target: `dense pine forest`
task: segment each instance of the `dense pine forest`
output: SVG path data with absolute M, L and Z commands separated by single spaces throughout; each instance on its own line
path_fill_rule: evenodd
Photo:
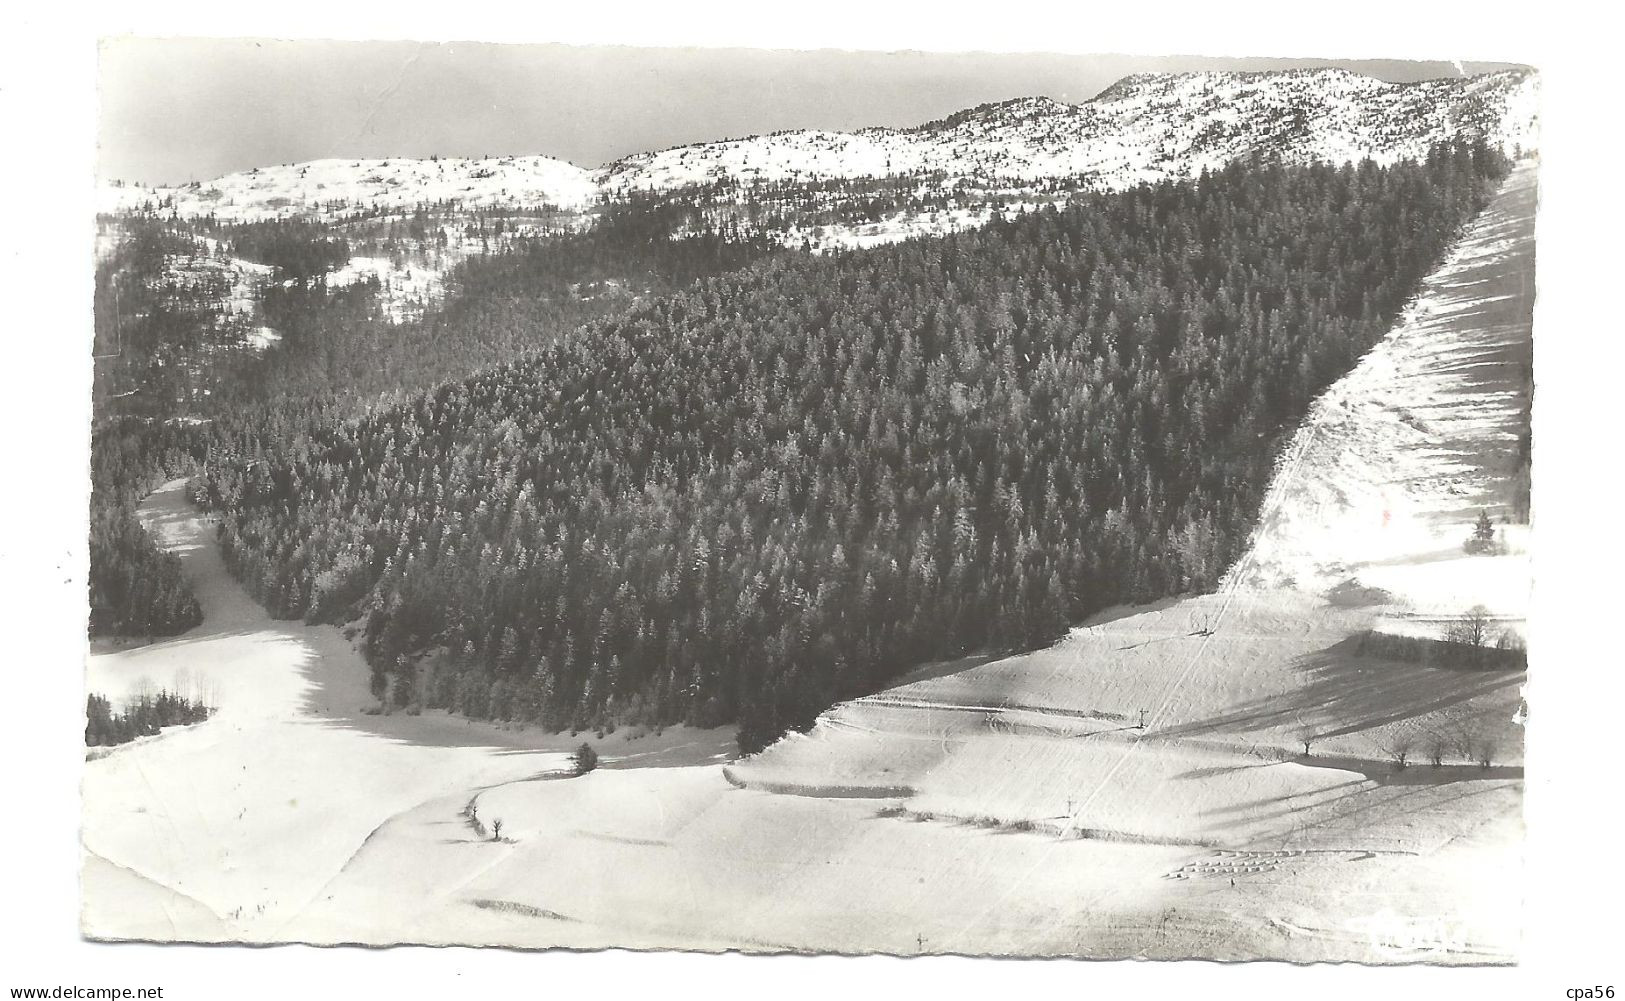
M 773 244 L 700 231 L 674 240 L 670 233 L 690 215 L 681 205 L 610 210 L 588 231 L 517 241 L 511 252 L 471 258 L 454 270 L 447 304 L 418 322 L 392 324 L 378 310 L 376 282 L 329 288 L 319 274 L 349 253 L 347 241 L 307 222 L 199 226 L 237 254 L 276 267 L 276 278 L 261 291 L 260 318 L 283 336 L 277 351 L 261 353 L 244 348 L 247 319 L 220 308 L 230 280 L 216 268 L 194 266 L 213 259 L 203 241 L 181 222 L 142 215 L 122 220 L 123 239 L 98 270 L 96 414 L 93 444 L 89 582 L 92 635 L 157 636 L 178 633 L 198 624 L 201 615 L 173 556 L 161 553 L 135 517 L 135 503 L 167 477 L 189 473 L 217 434 L 277 441 L 313 420 L 330 420 L 536 350 L 588 321 L 624 309 L 639 297 L 663 293 L 778 252 Z
M 179 558 L 161 551 L 136 518 L 136 506 L 144 495 L 167 479 L 193 470 L 197 436 L 180 417 L 211 405 L 218 388 L 244 360 L 245 319 L 225 307 L 232 280 L 219 268 L 211 267 L 207 246 L 178 222 L 139 216 L 121 220 L 119 240 L 96 270 L 94 363 L 89 526 L 89 632 L 91 636 L 151 637 L 173 635 L 201 623 L 201 611 L 181 572 Z
M 89 631 L 92 636 L 165 636 L 180 633 L 201 623 L 202 617 L 198 603 L 183 578 L 178 557 L 160 551 L 128 507 L 100 506 L 93 509 L 90 530 L 90 576 L 91 584 Z
M 180 223 L 140 216 L 122 220 L 116 248 L 96 268 L 93 400 L 98 421 L 128 415 L 165 417 L 188 413 L 210 405 L 213 385 L 224 371 L 239 362 L 247 327 L 246 318 L 228 308 L 233 280 L 211 255 L 207 246 Z
M 341 237 L 333 236 L 319 223 L 301 220 L 276 220 L 257 223 L 241 223 L 216 229 L 236 256 L 275 267 L 282 276 L 299 281 L 310 281 L 346 264 L 351 256 L 349 241 Z
M 388 323 L 376 309 L 374 284 L 331 289 L 320 283 L 268 288 L 262 307 L 266 322 L 283 334 L 281 348 L 243 366 L 223 396 L 232 405 L 215 409 L 227 413 L 248 402 L 285 406 L 287 401 L 325 395 L 365 401 L 417 391 L 544 348 L 588 321 L 622 311 L 634 301 L 684 288 L 699 277 L 724 273 L 779 251 L 768 241 L 709 231 L 673 238 L 672 209 L 607 211 L 589 231 L 516 241 L 511 252 L 470 257 L 451 272 L 447 302 L 421 319 L 402 324 Z
M 186 474 L 195 466 L 188 451 L 193 436 L 183 426 L 156 425 L 139 417 L 107 422 L 93 433 L 89 546 L 89 633 L 93 636 L 166 636 L 185 631 L 203 621 L 200 607 L 182 575 L 178 556 L 161 551 L 136 518 L 135 508 L 141 497 L 170 477 Z
M 462 272 L 465 297 L 434 316 L 408 346 L 450 345 L 429 364 L 365 340 L 365 323 L 300 342 L 296 333 L 273 383 L 302 394 L 220 414 L 195 440 L 197 499 L 219 511 L 226 562 L 276 615 L 361 624 L 377 692 L 393 703 L 578 730 L 626 723 L 739 722 L 745 751 L 920 662 L 969 650 L 1042 645 L 1079 618 L 1110 604 L 1211 587 L 1244 546 L 1278 450 L 1312 398 L 1376 341 L 1508 165 L 1500 155 L 1462 145 L 1389 168 L 1239 164 L 1196 180 L 1095 195 L 953 237 L 830 256 L 757 255 L 724 240 L 701 265 L 629 295 L 567 336 L 536 331 L 580 318 L 531 296 L 504 298 L 495 288 L 578 288 L 586 279 L 546 256 L 492 258 Z M 321 395 L 384 365 L 384 381 L 427 379 L 454 358 L 483 365 L 505 354 L 526 357 L 410 397 L 358 409 Z

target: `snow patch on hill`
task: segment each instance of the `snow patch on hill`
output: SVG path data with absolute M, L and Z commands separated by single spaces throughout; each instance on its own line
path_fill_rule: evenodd
M 161 272 L 153 283 L 155 288 L 178 302 L 216 301 L 225 313 L 239 316 L 252 314 L 256 307 L 262 286 L 272 277 L 275 268 L 233 257 L 223 251 L 218 242 L 203 238 L 198 253 L 165 255 Z
M 367 281 L 376 281 L 379 287 L 378 300 L 379 308 L 390 321 L 397 324 L 422 316 L 425 310 L 444 297 L 444 270 L 420 264 L 401 263 L 386 257 L 354 256 L 341 268 L 325 276 L 326 285 L 340 287 Z
M 808 227 L 794 226 L 780 234 L 782 244 L 792 248 L 806 246 L 817 252 L 861 249 L 921 238 L 939 237 L 983 226 L 994 217 L 995 209 L 991 206 L 971 206 L 951 209 L 900 213 L 877 222 L 832 224 Z M 1036 202 L 1013 202 L 998 209 L 1009 217 L 1042 207 Z

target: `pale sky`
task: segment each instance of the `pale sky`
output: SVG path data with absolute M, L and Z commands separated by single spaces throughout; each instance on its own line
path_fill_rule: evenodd
M 118 38 L 101 43 L 98 175 L 151 184 L 188 182 L 258 166 L 331 157 L 544 154 L 592 167 L 631 153 L 700 141 L 800 128 L 851 129 L 877 125 L 910 127 L 980 103 L 1037 95 L 1082 102 L 1129 73 L 1212 69 L 1253 70 L 1337 65 L 1395 82 L 1490 71 L 1510 64 L 1191 57 L 903 53 L 729 49 L 670 49 L 450 43 Z

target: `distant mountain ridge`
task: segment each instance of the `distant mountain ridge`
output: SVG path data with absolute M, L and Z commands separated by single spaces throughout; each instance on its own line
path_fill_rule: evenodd
M 180 187 L 103 187 L 102 211 L 127 211 L 149 204 L 187 216 L 214 214 L 223 219 L 337 216 L 364 208 L 403 212 L 421 204 L 448 203 L 470 208 L 550 204 L 571 211 L 645 192 L 659 194 L 706 186 L 784 185 L 920 175 L 937 188 L 960 184 L 1009 189 L 1037 183 L 1113 189 L 1220 168 L 1235 159 L 1262 152 L 1293 161 L 1395 160 L 1421 155 L 1439 141 L 1478 136 L 1508 152 L 1537 146 L 1537 76 L 1527 69 L 1395 85 L 1338 68 L 1254 73 L 1209 72 L 1135 75 L 1121 79 L 1091 100 L 1074 105 L 1041 96 L 980 105 L 912 128 L 873 127 L 851 132 L 797 130 L 638 153 L 591 170 L 551 157 L 332 159 L 250 170 Z
M 1034 181 L 1076 178 L 1108 189 L 1201 172 L 1254 152 L 1273 151 L 1291 160 L 1349 161 L 1370 157 L 1383 163 L 1424 153 L 1434 142 L 1475 135 L 1505 149 L 1535 146 L 1536 82 L 1532 71 L 1507 71 L 1466 78 L 1393 85 L 1340 69 L 1247 74 L 1229 73 L 1148 74 L 1124 78 L 1090 101 L 1073 105 L 1039 96 L 979 106 L 909 130 L 874 128 L 851 133 L 804 131 L 702 144 L 631 156 L 602 168 L 599 183 L 606 191 L 661 190 L 719 180 L 781 182 L 928 172 L 984 180 Z

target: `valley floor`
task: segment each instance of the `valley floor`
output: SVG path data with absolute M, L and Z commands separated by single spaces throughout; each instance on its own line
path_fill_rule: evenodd
M 566 777 L 569 738 L 467 723 L 444 716 L 368 716 L 367 669 L 337 629 L 271 621 L 225 573 L 207 524 L 172 483 L 146 501 L 141 515 L 182 559 L 204 605 L 205 625 L 173 640 L 91 657 L 89 688 L 118 698 L 142 683 L 183 682 L 213 694 L 217 717 L 89 760 L 84 777 L 84 931 L 93 937 L 205 941 L 404 942 L 588 948 L 605 947 L 1473 963 L 1514 961 L 1520 936 L 1523 671 L 1460 670 L 1363 657 L 1358 635 L 1398 623 L 1414 632 L 1482 603 L 1511 628 L 1521 626 L 1529 567 L 1515 527 L 1501 556 L 1467 558 L 1459 546 L 1481 506 L 1501 514 L 1509 435 L 1525 405 L 1518 390 L 1530 335 L 1533 167 L 1523 165 L 1426 288 L 1405 323 L 1317 405 L 1276 480 L 1253 553 L 1218 593 L 1101 615 L 1046 651 L 919 672 L 887 692 L 832 708 L 814 727 L 744 761 L 728 761 L 732 734 L 683 730 L 597 740 L 603 764 L 585 777 Z

